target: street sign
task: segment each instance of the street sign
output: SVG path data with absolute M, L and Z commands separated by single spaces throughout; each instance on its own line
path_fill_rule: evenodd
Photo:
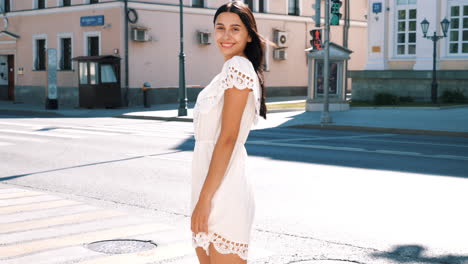
M 372 7 L 373 13 L 377 14 L 382 12 L 382 3 L 380 2 L 377 2 L 373 3 Z
M 104 25 L 104 17 L 103 15 L 99 15 L 97 16 L 88 16 L 80 17 L 80 25 L 83 26 L 95 26 Z

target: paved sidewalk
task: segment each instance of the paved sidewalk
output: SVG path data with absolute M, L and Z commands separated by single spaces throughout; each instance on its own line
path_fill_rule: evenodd
M 401 133 L 435 135 L 457 136 L 468 137 L 468 105 L 458 107 L 393 107 L 371 108 L 361 107 L 353 108 L 349 111 L 339 112 L 331 112 L 333 123 L 324 125 L 320 123 L 321 112 L 306 112 L 300 109 L 278 110 L 270 111 L 266 120 L 261 119 L 256 129 L 275 127 L 294 127 L 320 129 L 332 129 L 366 131 L 393 133 Z M 0 101 L 0 113 L 14 113 L 37 114 L 60 117 L 112 117 L 193 122 L 192 111 L 194 103 L 189 103 L 188 115 L 178 117 L 177 104 L 154 105 L 150 108 L 136 107 L 113 109 L 70 109 L 46 110 L 42 107 L 22 104 L 15 104 L 5 101 Z M 288 102 L 295 102 L 300 101 L 302 97 L 280 97 L 278 98 L 270 98 L 267 103 Z

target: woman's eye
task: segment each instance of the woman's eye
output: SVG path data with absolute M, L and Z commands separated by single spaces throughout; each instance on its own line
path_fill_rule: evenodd
M 215 28 L 221 30 L 224 28 L 220 27 Z

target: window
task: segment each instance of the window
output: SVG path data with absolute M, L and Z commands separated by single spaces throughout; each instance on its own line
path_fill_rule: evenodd
M 268 12 L 266 10 L 266 1 L 268 0 L 259 0 L 259 12 L 264 13 Z
M 62 6 L 71 6 L 71 0 L 61 0 L 63 1 Z
M 88 84 L 94 85 L 98 83 L 98 63 L 96 62 L 90 62 L 89 65 L 89 75 L 90 83 Z
M 192 0 L 192 7 L 199 7 L 203 8 L 204 6 L 204 0 Z
M 396 21 L 397 25 L 396 36 L 396 53 L 398 56 L 411 55 L 416 55 L 416 41 L 417 19 L 416 0 L 398 0 L 397 2 Z
M 288 0 L 288 15 L 294 15 L 299 16 L 299 0 Z
M 80 84 L 88 84 L 88 72 L 87 63 L 85 62 L 80 62 L 79 64 L 79 68 Z
M 38 1 L 37 4 L 37 8 L 40 9 L 44 9 L 45 7 L 45 1 L 47 0 L 36 0 Z
M 94 4 L 99 3 L 99 0 L 90 0 L 90 4 Z
M 88 37 L 88 56 L 99 56 L 99 37 L 97 36 L 92 36 Z
M 34 68 L 36 70 L 46 70 L 46 64 L 45 66 L 46 58 L 46 39 L 35 39 L 35 49 Z
M 1 0 L 0 2 L 0 6 L 1 10 L 4 10 L 1 12 L 9 12 L 11 11 L 10 2 L 12 0 Z
M 254 10 L 254 5 L 253 0 L 244 0 L 244 2 L 249 8 L 253 13 Z
M 72 63 L 71 59 L 72 55 L 72 39 L 70 38 L 61 38 L 60 41 L 60 62 L 59 66 L 61 70 L 72 70 Z
M 468 5 L 452 5 L 449 10 L 450 14 L 450 26 L 448 35 L 449 37 L 449 54 L 468 54 Z
M 113 65 L 107 64 L 102 64 L 101 67 L 101 83 L 116 83 L 117 81 L 116 75 L 114 70 Z

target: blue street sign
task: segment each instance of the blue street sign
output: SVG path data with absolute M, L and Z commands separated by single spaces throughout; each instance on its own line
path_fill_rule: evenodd
M 80 17 L 80 25 L 83 26 L 95 26 L 104 25 L 104 16 L 102 15 L 98 15 L 100 16 L 88 16 Z
M 377 3 L 373 3 L 372 7 L 373 9 L 373 13 L 381 13 L 382 11 L 382 3 L 380 2 L 375 2 Z

